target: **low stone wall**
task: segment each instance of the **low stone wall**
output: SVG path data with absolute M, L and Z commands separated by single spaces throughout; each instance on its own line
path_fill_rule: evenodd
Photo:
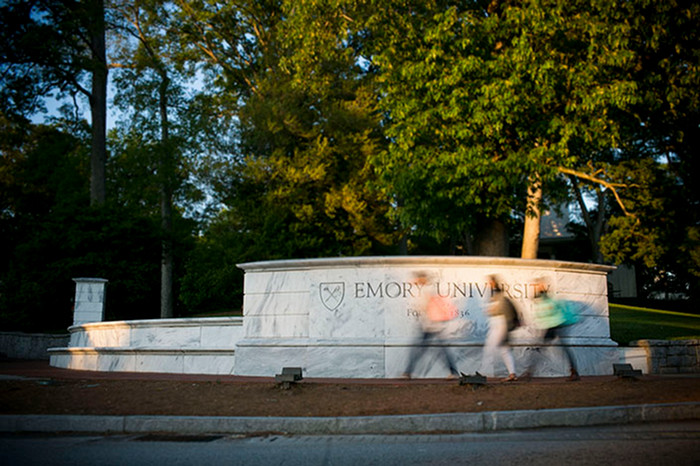
M 47 334 L 33 334 L 18 332 L 0 332 L 0 353 L 3 357 L 17 359 L 34 359 L 49 360 L 49 353 L 46 351 L 50 348 L 67 346 L 70 336 L 67 334 L 63 335 Z
M 235 362 L 236 344 L 243 336 L 243 318 L 238 316 L 224 317 L 159 319 L 127 321 L 94 322 L 69 327 L 70 339 L 67 345 L 50 349 L 50 365 L 54 367 L 81 370 L 125 372 L 152 372 L 184 374 L 233 374 Z
M 668 374 L 691 373 L 700 373 L 700 340 L 641 340 L 631 343 L 631 346 L 642 348 L 646 351 L 647 366 L 650 374 Z

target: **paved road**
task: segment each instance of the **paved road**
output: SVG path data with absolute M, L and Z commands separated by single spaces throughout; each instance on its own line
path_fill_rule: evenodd
M 328 436 L 262 436 L 256 437 L 217 435 L 208 436 L 122 435 L 106 436 L 88 435 L 0 434 L 0 456 L 3 465 L 144 465 L 165 465 L 170 466 L 199 464 L 216 465 L 358 465 L 404 466 L 417 465 L 498 465 L 503 464 L 536 465 L 568 464 L 575 465 L 700 465 L 700 422 L 685 422 L 640 424 L 620 426 L 544 429 L 481 434 L 393 436 L 384 435 Z

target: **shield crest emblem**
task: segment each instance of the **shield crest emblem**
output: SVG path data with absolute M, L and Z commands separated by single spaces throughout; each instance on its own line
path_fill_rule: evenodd
M 319 284 L 320 298 L 322 303 L 329 311 L 335 311 L 340 305 L 344 299 L 345 287 L 345 282 L 327 282 Z

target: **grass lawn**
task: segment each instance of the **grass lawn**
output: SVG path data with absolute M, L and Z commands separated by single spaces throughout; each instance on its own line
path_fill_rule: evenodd
M 625 346 L 631 341 L 646 339 L 674 340 L 681 339 L 700 339 L 700 316 L 690 314 L 613 304 L 609 304 L 611 338 L 619 344 Z

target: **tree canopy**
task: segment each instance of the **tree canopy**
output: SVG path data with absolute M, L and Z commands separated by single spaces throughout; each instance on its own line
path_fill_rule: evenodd
M 162 316 L 240 307 L 241 279 L 236 263 L 266 259 L 369 254 L 476 254 L 536 257 L 540 211 L 578 202 L 580 231 L 588 238 L 588 260 L 637 265 L 645 294 L 664 290 L 697 296 L 700 271 L 699 196 L 691 177 L 697 170 L 700 87 L 699 6 L 689 1 L 535 0 L 423 0 L 177 0 L 64 2 L 33 0 L 4 2 L 0 19 L 1 59 L 1 238 L 13 251 L 0 265 L 0 314 L 5 322 L 19 321 L 12 308 L 44 309 L 53 298 L 69 303 L 70 275 L 100 274 L 141 302 L 162 301 Z M 91 114 L 64 113 L 39 126 L 27 120 L 52 93 L 80 104 L 79 95 L 86 96 Z M 106 115 L 105 86 L 109 67 L 116 119 L 108 135 L 102 134 Z M 39 289 L 52 279 L 61 297 Z M 127 277 L 130 269 L 148 278 Z M 161 298 L 151 285 L 160 282 Z
M 376 60 L 382 69 L 382 104 L 388 114 L 387 133 L 394 143 L 377 159 L 377 165 L 400 199 L 406 215 L 415 222 L 430 218 L 428 213 L 446 210 L 453 214 L 439 219 L 453 227 L 460 225 L 473 231 L 479 218 L 508 220 L 515 212 L 525 215 L 528 184 L 550 185 L 560 183 L 560 168 L 571 170 L 595 162 L 596 153 L 619 146 L 622 136 L 618 116 L 637 100 L 636 83 L 628 77 L 634 62 L 634 52 L 629 47 L 629 28 L 618 20 L 626 14 L 607 2 L 534 1 L 530 2 L 470 2 L 405 2 L 379 18 L 381 32 Z

